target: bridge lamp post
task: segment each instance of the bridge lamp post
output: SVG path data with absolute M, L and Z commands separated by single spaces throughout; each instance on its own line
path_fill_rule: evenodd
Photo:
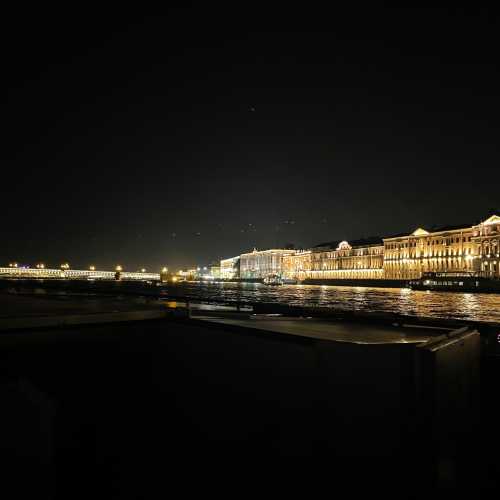
M 168 278 L 168 269 L 167 267 L 163 267 L 160 273 L 160 282 L 165 283 L 163 282 L 167 282 Z
M 90 272 L 91 271 L 95 271 L 95 267 L 96 266 L 92 265 L 90 266 L 89 267 Z

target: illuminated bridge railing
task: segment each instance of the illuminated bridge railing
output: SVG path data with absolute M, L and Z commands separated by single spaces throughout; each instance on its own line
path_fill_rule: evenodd
M 67 269 L 49 269 L 27 268 L 0 267 L 0 277 L 7 278 L 35 278 L 40 279 L 44 278 L 75 279 L 87 279 L 114 280 L 116 275 L 115 271 L 98 271 Z M 125 272 L 123 271 L 119 273 L 122 280 L 153 281 L 160 280 L 160 273 L 132 272 Z

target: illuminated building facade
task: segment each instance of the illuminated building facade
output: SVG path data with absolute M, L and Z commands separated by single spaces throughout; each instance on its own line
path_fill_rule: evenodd
M 215 279 L 219 279 L 221 276 L 220 270 L 220 266 L 218 265 L 211 265 L 210 268 L 210 276 Z
M 409 279 L 420 278 L 424 272 L 454 272 L 461 273 L 474 271 L 475 244 L 472 240 L 472 227 L 445 227 L 429 232 L 424 229 L 419 228 L 409 235 L 399 235 L 384 239 L 384 260 L 385 278 L 390 279 Z
M 232 279 L 239 278 L 239 270 L 240 256 L 230 258 L 221 260 L 220 263 L 220 269 L 219 273 L 221 279 Z
M 191 268 L 193 269 L 181 270 L 177 271 L 177 275 L 181 280 L 186 281 L 193 281 L 199 278 L 199 272 L 197 268 Z
M 410 234 L 402 234 L 380 239 L 334 242 L 319 245 L 308 251 L 298 251 L 283 257 L 283 273 L 286 278 L 307 279 L 375 279 L 402 280 L 417 279 L 427 272 L 450 273 L 472 273 L 478 276 L 500 278 L 500 216 L 494 215 L 477 225 L 443 227 L 428 231 L 420 227 Z
M 378 279 L 383 278 L 384 250 L 382 240 L 374 239 L 368 240 L 359 240 L 350 242 L 342 241 L 320 246 L 312 254 L 312 263 L 311 267 L 310 278 L 315 279 Z
M 282 277 L 288 279 L 292 279 L 303 280 L 310 277 L 310 273 L 312 266 L 312 250 L 298 250 L 294 253 L 283 255 L 282 264 Z
M 478 272 L 480 276 L 489 277 L 500 277 L 500 216 L 494 215 L 480 224 L 472 227 L 472 240 L 476 249 L 476 253 L 474 263 L 474 269 Z
M 295 250 L 273 249 L 258 251 L 254 248 L 254 252 L 243 254 L 240 257 L 240 277 L 244 279 L 260 279 L 274 275 L 281 276 L 283 268 L 283 258 L 288 255 L 295 254 Z
M 466 227 L 460 226 L 439 228 L 429 232 L 424 229 L 419 228 L 410 235 L 400 235 L 384 239 L 384 259 L 385 279 L 410 279 L 419 278 L 425 272 L 470 273 L 485 277 L 500 277 L 499 262 L 500 217 L 495 215 L 475 226 Z

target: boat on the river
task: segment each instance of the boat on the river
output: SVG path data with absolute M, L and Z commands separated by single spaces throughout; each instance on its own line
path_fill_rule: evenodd
M 430 272 L 428 273 L 423 273 L 421 278 L 408 281 L 408 287 L 414 290 L 446 291 L 461 292 L 479 292 L 500 293 L 500 279 L 478 276 L 476 273 Z
M 275 286 L 282 285 L 283 283 L 282 279 L 277 275 L 273 274 L 274 275 L 269 275 L 263 279 L 263 283 L 267 285 Z

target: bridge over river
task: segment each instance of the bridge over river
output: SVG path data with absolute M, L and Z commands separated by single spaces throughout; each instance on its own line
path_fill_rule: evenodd
M 13 278 L 36 279 L 75 279 L 116 280 L 116 271 L 94 270 L 62 269 L 39 268 L 17 267 L 0 267 L 0 278 Z M 120 279 L 126 280 L 147 281 L 156 281 L 160 280 L 160 273 L 136 272 L 130 272 L 120 271 Z

